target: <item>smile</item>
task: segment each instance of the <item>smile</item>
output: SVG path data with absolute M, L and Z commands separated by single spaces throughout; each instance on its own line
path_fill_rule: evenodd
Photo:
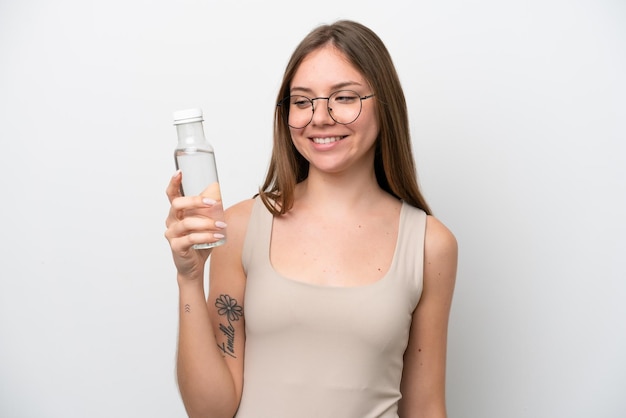
M 339 141 L 345 138 L 345 136 L 337 136 L 335 137 L 315 138 L 311 138 L 312 141 L 317 144 L 327 144 Z

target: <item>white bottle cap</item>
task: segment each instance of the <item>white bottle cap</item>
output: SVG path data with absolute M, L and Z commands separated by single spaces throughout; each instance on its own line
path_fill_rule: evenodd
M 202 109 L 198 108 L 192 108 L 190 109 L 181 110 L 174 112 L 173 116 L 174 120 L 174 125 L 193 122 L 203 121 L 203 114 Z

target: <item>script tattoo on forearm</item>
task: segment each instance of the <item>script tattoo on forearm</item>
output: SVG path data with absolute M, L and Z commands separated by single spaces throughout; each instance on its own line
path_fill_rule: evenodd
M 229 295 L 223 294 L 216 299 L 215 305 L 220 316 L 225 316 L 227 324 L 221 323 L 219 325 L 219 329 L 225 337 L 226 341 L 218 342 L 218 347 L 223 353 L 223 354 L 233 358 L 236 358 L 234 346 L 235 346 L 235 328 L 233 327 L 232 322 L 237 321 L 243 316 L 243 308 L 238 304 L 236 299 L 232 298 Z

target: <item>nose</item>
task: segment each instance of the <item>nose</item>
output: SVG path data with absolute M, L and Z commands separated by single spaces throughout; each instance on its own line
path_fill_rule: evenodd
M 330 113 L 332 110 L 329 105 L 329 98 L 325 97 L 320 97 L 312 99 L 313 105 L 312 109 L 313 113 L 311 123 L 315 125 L 334 124 L 335 122 Z M 321 100 L 326 100 L 325 106 L 320 102 L 315 102 Z M 318 107 L 322 107 L 323 108 L 316 112 Z

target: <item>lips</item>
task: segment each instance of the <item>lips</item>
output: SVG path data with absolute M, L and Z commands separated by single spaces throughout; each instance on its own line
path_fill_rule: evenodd
M 339 141 L 345 138 L 347 136 L 336 136 L 334 137 L 327 137 L 321 138 L 315 137 L 310 139 L 316 144 L 327 144 Z

